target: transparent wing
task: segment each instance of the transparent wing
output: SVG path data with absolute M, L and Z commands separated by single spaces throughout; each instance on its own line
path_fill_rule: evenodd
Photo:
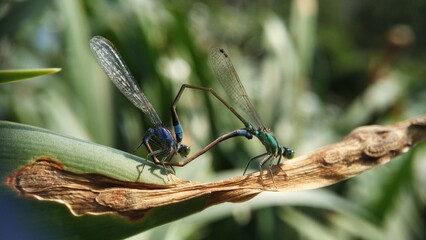
M 124 62 L 118 52 L 110 41 L 100 36 L 95 36 L 90 41 L 90 46 L 97 60 L 107 75 L 116 86 L 133 104 L 144 112 L 150 119 L 154 126 L 163 125 L 158 115 L 153 107 L 136 83 L 133 76 Z
M 219 48 L 213 48 L 210 52 L 209 57 L 209 61 L 212 68 L 214 74 L 228 95 L 234 102 L 242 110 L 249 116 L 257 127 L 263 128 L 265 127 L 258 114 L 255 108 L 245 90 L 240 80 L 230 59 L 228 54 L 223 49 Z

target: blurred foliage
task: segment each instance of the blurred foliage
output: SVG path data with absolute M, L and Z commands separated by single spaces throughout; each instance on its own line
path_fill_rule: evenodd
M 7 0 L 0 3 L 0 69 L 59 67 L 63 69 L 60 73 L 37 79 L 0 86 L 0 118 L 46 128 L 131 152 L 139 144 L 144 130 L 151 126 L 149 121 L 115 89 L 96 63 L 89 49 L 89 39 L 95 35 L 103 35 L 115 44 L 165 124 L 170 125 L 170 105 L 182 82 L 211 87 L 226 96 L 211 74 L 206 57 L 211 46 L 221 46 L 228 50 L 239 75 L 263 119 L 274 131 L 281 143 L 295 149 L 297 156 L 339 139 L 357 126 L 376 123 L 384 124 L 426 113 L 426 87 L 424 83 L 426 52 L 425 40 L 426 4 L 423 0 L 397 1 L 332 1 L 328 0 L 258 1 L 231 0 L 227 1 L 152 1 L 148 0 L 104 1 L 22 1 Z M 387 165 L 328 188 L 304 193 L 265 193 L 244 204 L 223 204 L 177 222 L 154 229 L 133 238 L 216 239 L 231 236 L 235 239 L 318 239 L 320 235 L 324 239 L 425 239 L 426 168 L 426 145 L 421 143 L 414 151 Z M 185 131 L 184 143 L 199 149 L 221 134 L 243 126 L 230 113 L 207 95 L 192 91 L 185 94 L 177 108 Z M 264 149 L 257 140 L 233 139 L 226 142 L 184 168 L 176 169 L 179 178 L 205 182 L 241 174 L 247 160 Z M 2 216 L 2 233 L 10 232 L 16 222 Z M 37 229 L 33 226 L 18 233 L 27 237 L 49 228 Z M 0 201 L 18 208 L 10 201 Z

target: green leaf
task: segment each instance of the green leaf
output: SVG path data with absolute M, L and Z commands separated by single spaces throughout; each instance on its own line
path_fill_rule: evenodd
M 27 164 L 40 157 L 48 157 L 62 164 L 66 170 L 78 173 L 97 173 L 123 181 L 140 182 L 158 184 L 172 184 L 171 180 L 165 175 L 162 167 L 138 157 L 115 149 L 55 133 L 47 130 L 31 126 L 4 121 L 0 121 L 0 171 L 0 175 L 3 183 L 0 188 L 0 211 L 7 214 L 0 219 L 4 228 L 22 229 L 43 239 L 74 238 L 92 239 L 97 238 L 123 238 L 183 217 L 201 210 L 205 207 L 205 195 L 183 202 L 169 205 L 149 210 L 148 214 L 139 222 L 131 222 L 126 219 L 110 214 L 95 216 L 86 215 L 81 217 L 73 216 L 65 205 L 23 198 L 4 184 L 7 177 L 23 165 Z M 137 167 L 146 163 L 145 169 L 141 174 Z M 5 236 L 21 236 L 17 231 Z
M 26 125 L 3 121 L 0 121 L 0 157 L 3 168 L 10 174 L 19 167 L 32 161 L 40 157 L 48 157 L 62 164 L 66 170 L 76 173 L 96 173 L 122 181 L 139 182 L 154 184 L 172 184 L 173 182 L 167 178 L 162 167 L 131 154 L 101 145 L 65 136 L 48 130 Z M 141 172 L 141 167 L 145 164 L 145 170 Z
M 0 83 L 5 83 L 28 79 L 44 75 L 52 74 L 61 71 L 61 68 L 44 68 L 42 69 L 30 69 L 20 70 L 16 69 L 8 70 L 0 70 Z

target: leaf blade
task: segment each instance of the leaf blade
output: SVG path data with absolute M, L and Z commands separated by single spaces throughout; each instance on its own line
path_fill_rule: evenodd
M 16 69 L 4 70 L 0 70 L 0 83 L 7 83 L 14 82 L 22 80 L 25 80 L 45 75 L 53 74 L 58 72 L 61 71 L 61 68 L 42 68 L 38 69 Z

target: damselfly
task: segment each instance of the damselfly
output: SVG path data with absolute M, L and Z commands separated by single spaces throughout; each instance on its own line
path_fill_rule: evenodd
M 147 115 L 154 127 L 149 128 L 145 133 L 141 145 L 144 144 L 149 152 L 148 157 L 152 157 L 156 164 L 160 164 L 164 166 L 164 162 L 169 161 L 177 153 L 184 157 L 188 155 L 190 151 L 190 147 L 183 144 L 181 142 L 183 138 L 183 131 L 178 129 L 182 129 L 179 123 L 176 124 L 175 138 L 169 129 L 163 124 L 155 110 L 145 95 L 140 89 L 124 61 L 112 43 L 103 37 L 99 36 L 95 36 L 90 41 L 90 46 L 97 60 L 106 74 L 115 85 L 122 93 L 129 100 L 138 108 Z M 152 147 L 151 143 L 155 147 L 155 151 Z
M 171 162 L 172 157 L 177 154 L 186 158 L 190 151 L 190 147 L 181 143 L 183 139 L 183 130 L 179 121 L 176 110 L 176 104 L 179 99 L 182 92 L 186 85 L 182 86 L 181 90 L 176 97 L 173 103 L 172 110 L 172 120 L 174 128 L 175 136 L 173 136 L 170 130 L 163 124 L 155 110 L 144 94 L 137 85 L 135 80 L 119 53 L 110 41 L 100 36 L 95 36 L 90 41 L 90 46 L 97 60 L 106 74 L 110 79 L 122 93 L 126 97 L 138 108 L 148 116 L 154 127 L 148 129 L 144 135 L 141 145 L 144 144 L 149 153 L 148 156 L 152 158 L 154 163 L 162 165 L 165 169 L 165 165 L 178 166 L 182 166 L 200 156 L 219 143 L 227 139 L 239 136 L 243 136 L 249 139 L 252 139 L 252 133 L 244 129 L 235 130 L 218 138 L 195 154 L 182 162 Z M 151 146 L 151 143 L 155 148 L 154 150 Z
M 294 154 L 294 150 L 284 146 L 280 145 L 278 141 L 269 128 L 265 127 L 260 117 L 245 90 L 228 55 L 224 49 L 218 49 L 214 48 L 210 51 L 209 60 L 215 76 L 225 90 L 228 95 L 238 107 L 248 115 L 254 124 L 251 123 L 237 114 L 237 116 L 243 123 L 248 131 L 258 138 L 264 146 L 266 150 L 266 152 L 250 159 L 243 173 L 245 173 L 251 161 L 262 157 L 262 159 L 259 164 L 259 169 L 261 172 L 264 165 L 269 161 L 269 170 L 272 178 L 272 173 L 271 169 L 274 159 L 278 158 L 277 164 L 281 162 L 282 157 L 289 159 L 293 158 Z
M 248 136 L 248 133 L 257 137 L 264 146 L 266 150 L 266 152 L 250 159 L 247 164 L 243 174 L 245 174 L 250 163 L 254 160 L 260 158 L 259 169 L 261 173 L 264 165 L 269 161 L 268 169 L 273 181 L 273 176 L 271 168 L 273 165 L 273 160 L 278 158 L 277 164 L 281 162 L 282 157 L 289 159 L 293 158 L 294 154 L 293 150 L 287 147 L 280 145 L 278 141 L 269 128 L 265 127 L 260 117 L 245 90 L 227 53 L 222 49 L 215 48 L 210 51 L 209 60 L 211 66 L 214 74 L 228 95 L 239 108 L 246 113 L 254 124 L 251 123 L 244 118 L 232 107 L 216 93 L 213 89 L 189 85 L 183 85 L 173 104 L 173 108 L 174 110 L 178 100 L 184 89 L 189 88 L 205 91 L 209 92 L 220 101 L 244 124 L 245 128 L 239 130 L 243 136 Z M 194 159 L 189 159 L 178 163 L 181 166 L 185 165 Z M 242 136 L 235 134 L 225 134 L 226 139 L 236 136 Z

